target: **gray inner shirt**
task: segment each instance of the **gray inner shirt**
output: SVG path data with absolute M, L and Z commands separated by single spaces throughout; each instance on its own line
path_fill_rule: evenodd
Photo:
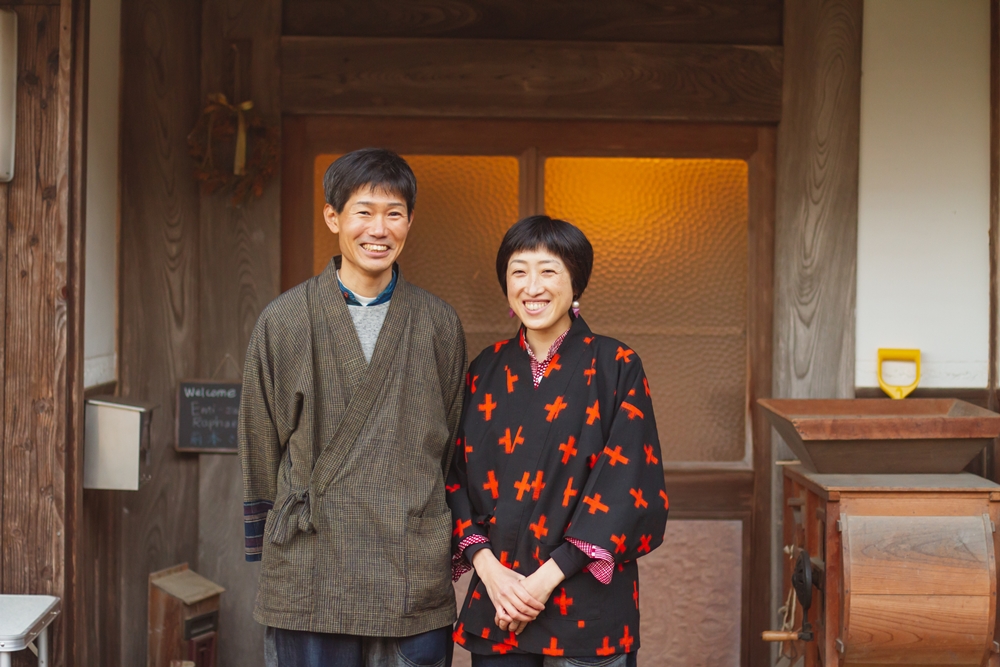
M 370 362 L 391 301 L 380 304 L 369 306 L 348 304 L 348 309 L 355 327 L 366 361 Z

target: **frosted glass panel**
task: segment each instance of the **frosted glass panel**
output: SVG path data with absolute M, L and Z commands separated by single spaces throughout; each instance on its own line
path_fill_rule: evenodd
M 745 419 L 747 347 L 746 338 L 748 254 L 747 219 L 747 167 L 744 161 L 610 158 L 548 158 L 545 164 L 545 212 L 577 224 L 588 236 L 595 248 L 595 264 L 591 283 L 581 301 L 583 314 L 594 331 L 624 340 L 641 355 L 649 376 L 664 455 L 666 461 L 731 461 L 743 459 L 746 445 Z
M 742 591 L 742 521 L 681 521 L 673 520 L 668 522 L 663 545 L 638 561 L 640 577 L 641 648 L 638 653 L 638 667 L 737 667 L 740 663 Z
M 414 220 L 399 263 L 406 279 L 447 301 L 457 310 L 465 329 L 470 359 L 490 343 L 510 336 L 518 324 L 507 316 L 508 306 L 496 278 L 495 257 L 504 233 L 517 220 L 519 203 L 519 166 L 517 158 L 502 156 L 455 156 L 405 155 L 417 179 L 418 191 Z M 336 156 L 324 155 L 316 158 L 315 169 L 314 273 L 319 273 L 338 250 L 337 239 L 323 223 L 321 213 L 323 204 L 322 175 Z

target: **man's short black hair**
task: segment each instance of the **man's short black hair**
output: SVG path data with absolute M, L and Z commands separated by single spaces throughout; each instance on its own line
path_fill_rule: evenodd
M 543 249 L 559 257 L 569 270 L 572 283 L 574 299 L 579 299 L 588 285 L 593 265 L 593 247 L 583 232 L 571 223 L 543 215 L 536 215 L 521 219 L 508 230 L 503 239 L 499 248 L 496 263 L 497 274 L 503 293 L 507 295 L 507 269 L 510 258 L 517 252 Z
M 323 183 L 326 202 L 339 214 L 353 194 L 364 188 L 400 195 L 406 203 L 408 216 L 414 211 L 417 188 L 415 176 L 407 162 L 395 152 L 382 148 L 364 148 L 343 155 L 331 164 L 325 172 Z

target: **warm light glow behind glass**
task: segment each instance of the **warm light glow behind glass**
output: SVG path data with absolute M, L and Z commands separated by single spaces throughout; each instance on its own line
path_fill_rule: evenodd
M 738 160 L 595 158 L 549 158 L 545 165 L 545 212 L 575 223 L 587 234 L 595 248 L 595 265 L 591 283 L 581 300 L 582 314 L 595 332 L 619 338 L 640 353 L 650 382 L 664 457 L 667 461 L 732 461 L 744 458 L 747 348 L 746 335 L 748 255 L 747 165 Z

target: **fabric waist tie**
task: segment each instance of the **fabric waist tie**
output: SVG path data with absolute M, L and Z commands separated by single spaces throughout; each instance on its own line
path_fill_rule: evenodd
M 314 533 L 314 528 L 311 522 L 311 510 L 309 494 L 309 489 L 298 492 L 287 496 L 279 509 L 275 518 L 275 527 L 270 539 L 271 543 L 279 545 L 287 544 L 295 534 L 299 532 Z M 301 509 L 297 514 L 293 514 L 294 510 L 301 505 Z

